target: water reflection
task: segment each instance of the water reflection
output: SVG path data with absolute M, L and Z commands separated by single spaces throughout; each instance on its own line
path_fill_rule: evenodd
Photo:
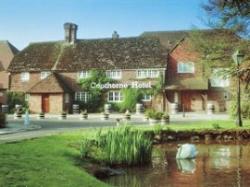
M 176 160 L 178 168 L 181 172 L 186 173 L 194 173 L 196 168 L 195 159 L 178 159 Z
M 214 143 L 208 144 L 196 144 L 199 154 L 195 160 L 176 160 L 175 157 L 177 144 L 167 144 L 155 147 L 152 156 L 152 164 L 148 166 L 131 168 L 126 170 L 127 175 L 112 177 L 104 181 L 112 185 L 122 187 L 169 187 L 167 186 L 176 187 L 191 187 L 202 186 L 211 187 L 222 186 L 220 187 L 229 186 L 250 186 L 250 178 L 248 177 L 250 173 L 250 143 L 241 142 L 237 144 L 218 144 Z

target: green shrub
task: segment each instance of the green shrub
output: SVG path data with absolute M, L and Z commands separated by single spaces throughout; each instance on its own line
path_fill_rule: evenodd
M 246 119 L 250 119 L 250 104 L 249 100 L 250 98 L 250 94 L 243 93 L 241 96 L 241 111 L 242 117 Z M 231 100 L 230 110 L 230 114 L 232 117 L 236 117 L 237 115 L 237 102 L 236 97 L 233 97 L 232 102 Z
M 27 108 L 28 105 L 26 101 L 25 100 L 25 93 L 19 92 L 8 92 L 8 101 L 9 109 L 10 113 L 14 113 L 15 111 L 15 106 L 16 104 L 21 105 L 25 108 Z
M 164 113 L 162 112 L 157 112 L 156 110 L 152 109 L 148 109 L 147 111 L 146 109 L 145 115 L 149 118 L 159 120 L 163 117 Z
M 81 158 L 88 158 L 90 154 L 92 145 L 92 141 L 88 139 L 84 139 L 81 144 L 80 148 L 80 152 Z
M 119 110 L 119 112 L 126 112 L 124 111 L 128 110 L 132 112 L 134 112 L 136 108 L 136 104 L 141 101 L 142 97 L 142 91 L 139 89 L 131 88 L 127 88 L 122 90 L 123 97 L 123 101 L 122 102 L 117 104 L 117 106 Z
M 214 129 L 221 129 L 220 125 L 216 123 L 213 123 L 212 126 Z
M 75 103 L 80 105 L 80 109 L 82 110 L 86 109 L 90 112 L 100 112 L 102 109 L 105 101 L 104 100 L 103 93 L 104 95 L 104 90 L 98 87 L 93 86 L 93 84 L 104 84 L 113 81 L 106 76 L 105 71 L 99 70 L 91 70 L 90 73 L 91 76 L 87 78 L 81 79 L 79 83 L 84 90 L 85 91 L 89 93 L 89 95 L 87 103 L 79 101 Z
M 5 128 L 6 126 L 6 115 L 5 114 L 0 112 L 0 128 Z

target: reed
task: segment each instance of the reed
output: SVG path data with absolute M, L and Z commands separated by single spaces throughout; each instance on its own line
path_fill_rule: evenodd
M 97 132 L 95 138 L 96 142 L 96 146 L 102 151 L 104 156 L 103 161 L 111 165 L 123 164 L 126 165 L 139 165 L 147 163 L 151 161 L 152 147 L 152 143 L 149 137 L 146 136 L 143 131 L 137 130 L 127 126 L 121 127 L 102 132 L 101 130 Z

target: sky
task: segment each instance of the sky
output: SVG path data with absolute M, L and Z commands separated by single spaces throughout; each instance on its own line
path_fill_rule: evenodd
M 207 27 L 202 20 L 203 12 L 200 5 L 206 0 L 0 0 L 0 40 L 8 40 L 19 49 L 22 49 L 32 42 L 62 40 L 64 37 L 63 23 L 67 22 L 72 22 L 78 24 L 78 38 L 84 39 L 91 38 L 105 38 L 110 37 L 115 29 L 121 37 L 137 36 L 146 31 L 186 30 L 195 27 L 202 29 Z

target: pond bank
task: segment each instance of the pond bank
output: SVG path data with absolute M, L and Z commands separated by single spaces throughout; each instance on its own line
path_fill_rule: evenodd
M 177 131 L 166 129 L 167 130 L 164 129 L 157 132 L 153 130 L 149 130 L 144 133 L 148 134 L 153 141 L 154 144 L 157 144 L 171 142 L 175 141 L 188 140 L 196 142 L 197 141 L 213 141 L 211 140 L 220 141 L 237 141 L 250 139 L 250 129 L 231 129 L 233 130 L 227 129 L 217 129 L 211 130 L 213 129 L 203 130 L 198 130 L 200 131 L 194 130 L 185 130 Z

